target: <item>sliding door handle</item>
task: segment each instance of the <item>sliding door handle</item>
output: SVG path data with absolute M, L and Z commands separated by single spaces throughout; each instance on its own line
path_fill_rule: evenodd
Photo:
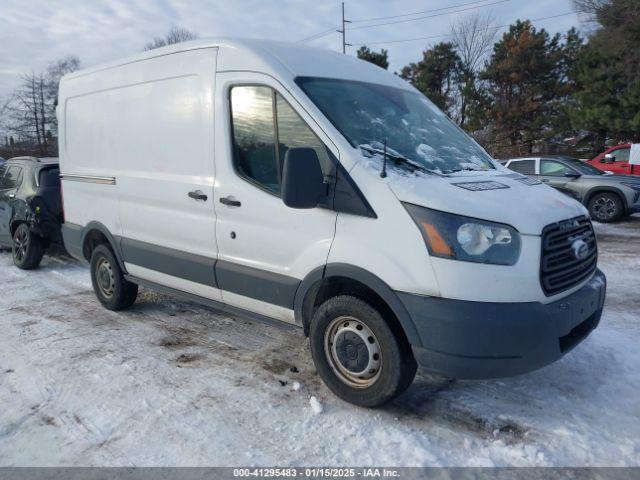
M 198 200 L 206 201 L 208 197 L 202 191 L 199 190 L 188 192 L 188 196 L 193 199 Z
M 224 204 L 225 205 L 235 207 L 239 207 L 241 206 L 241 202 L 237 200 L 233 199 L 233 197 L 229 196 L 227 197 L 222 197 L 219 199 L 220 203 Z

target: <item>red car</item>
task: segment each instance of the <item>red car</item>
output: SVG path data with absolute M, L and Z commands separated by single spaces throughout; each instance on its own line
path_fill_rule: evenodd
M 640 175 L 640 165 L 630 165 L 629 161 L 631 144 L 624 144 L 609 148 L 588 162 L 588 163 L 601 170 L 608 171 L 618 174 L 633 174 Z

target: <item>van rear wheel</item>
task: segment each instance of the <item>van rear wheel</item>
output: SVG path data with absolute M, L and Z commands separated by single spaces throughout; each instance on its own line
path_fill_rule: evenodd
M 413 380 L 417 367 L 406 339 L 395 332 L 377 309 L 359 298 L 345 295 L 329 299 L 319 307 L 312 320 L 310 331 L 311 352 L 318 372 L 327 386 L 338 396 L 348 402 L 365 407 L 377 407 L 391 400 L 406 390 Z
M 101 304 L 107 309 L 116 311 L 124 309 L 130 306 L 135 302 L 139 287 L 135 284 L 126 280 L 118 263 L 112 251 L 105 245 L 99 245 L 92 251 L 91 262 L 91 278 L 94 291 Z

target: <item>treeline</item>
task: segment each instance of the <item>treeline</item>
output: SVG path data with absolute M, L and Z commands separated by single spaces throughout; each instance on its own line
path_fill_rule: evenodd
M 398 74 L 424 93 L 462 127 L 473 135 L 497 158 L 538 153 L 566 153 L 585 157 L 602 151 L 606 143 L 640 141 L 640 11 L 637 0 L 575 0 L 576 10 L 592 21 L 590 36 L 581 35 L 574 27 L 565 34 L 550 35 L 544 28 L 539 29 L 529 21 L 517 21 L 497 40 L 497 28 L 489 17 L 471 17 L 453 26 L 450 42 L 440 42 L 423 51 L 421 59 L 404 67 Z M 357 56 L 388 68 L 388 51 L 374 52 L 363 46 Z
M 80 66 L 80 60 L 73 55 L 51 63 L 45 71 L 22 74 L 19 85 L 0 106 L 0 131 L 4 133 L 0 150 L 0 156 L 7 158 L 20 155 L 57 156 L 57 134 L 58 128 L 56 112 L 59 79 L 65 74 L 77 70 Z

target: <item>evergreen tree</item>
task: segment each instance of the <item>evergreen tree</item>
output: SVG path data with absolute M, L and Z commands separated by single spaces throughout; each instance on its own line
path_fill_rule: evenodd
M 603 150 L 607 139 L 611 139 L 615 142 L 640 141 L 640 47 L 640 11 L 637 0 L 601 0 L 597 1 L 575 0 L 581 12 L 589 14 L 602 26 L 592 36 L 578 59 L 575 77 L 577 85 L 577 90 L 572 97 L 571 119 L 575 127 L 591 131 L 594 135 L 593 152 L 597 153 Z
M 358 58 L 369 62 L 379 66 L 384 69 L 388 69 L 389 63 L 388 55 L 388 51 L 384 49 L 381 50 L 381 52 L 377 52 L 370 50 L 367 46 L 363 46 L 358 49 L 357 54 Z
M 560 90 L 560 84 L 562 52 L 559 35 L 552 37 L 543 29 L 537 31 L 529 21 L 517 21 L 494 46 L 493 54 L 481 76 L 487 83 L 491 103 L 490 110 L 497 149 L 500 153 L 513 154 L 532 154 L 535 143 L 553 136 L 552 120 L 557 108 L 557 100 Z
M 455 91 L 462 74 L 462 68 L 460 59 L 452 43 L 441 42 L 424 51 L 422 60 L 417 63 L 411 63 L 402 69 L 400 76 L 409 81 L 419 90 L 432 100 L 435 104 L 449 115 L 453 113 L 455 102 Z

